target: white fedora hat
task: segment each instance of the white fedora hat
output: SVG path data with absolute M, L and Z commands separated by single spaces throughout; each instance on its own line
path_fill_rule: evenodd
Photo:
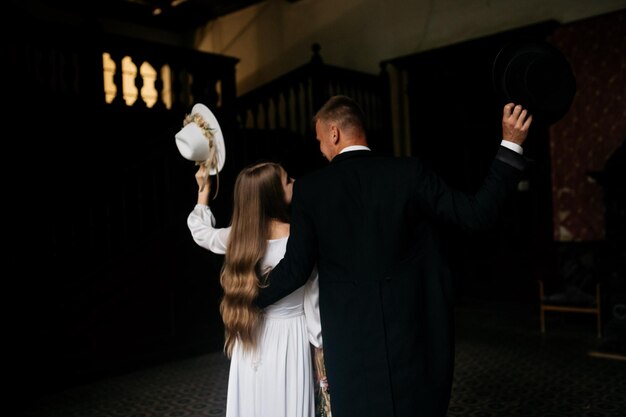
M 185 159 L 206 165 L 209 169 L 210 175 L 216 175 L 224 166 L 226 153 L 223 134 L 218 122 L 211 110 L 204 104 L 198 103 L 193 106 L 191 113 L 185 119 L 184 126 L 175 136 L 176 144 L 180 153 Z

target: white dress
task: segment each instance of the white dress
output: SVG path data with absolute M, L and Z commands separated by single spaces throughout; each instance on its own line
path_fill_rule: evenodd
M 227 397 L 226 417 L 315 417 L 314 372 L 312 362 L 310 344 L 316 347 L 322 346 L 318 301 L 317 272 L 315 271 L 304 286 L 263 310 L 264 320 L 260 333 L 257 348 L 254 352 L 244 352 L 236 341 L 230 363 Z M 194 239 L 197 244 L 217 254 L 224 254 L 226 250 L 231 228 L 214 229 L 215 219 L 208 206 L 198 204 L 188 216 L 187 223 Z M 287 237 L 268 241 L 268 248 L 262 261 L 262 267 L 273 267 L 283 258 L 286 249 Z

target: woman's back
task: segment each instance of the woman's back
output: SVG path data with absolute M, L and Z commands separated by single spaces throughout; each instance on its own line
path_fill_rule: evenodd
M 311 417 L 315 415 L 314 373 L 312 365 L 310 342 L 317 346 L 321 343 L 321 330 L 319 326 L 319 313 L 317 309 L 317 282 L 315 274 L 308 283 L 275 303 L 263 309 L 263 319 L 259 329 L 256 347 L 251 351 L 245 351 L 240 343 L 236 342 L 232 352 L 228 384 L 226 417 L 232 417 Z M 215 220 L 208 206 L 199 203 L 188 216 L 188 226 L 197 244 L 221 255 L 226 251 L 230 235 L 230 228 L 214 228 Z M 288 237 L 268 240 L 266 251 L 260 263 L 261 269 L 270 268 L 277 264 L 284 255 Z
M 238 175 L 234 186 L 231 228 L 215 229 L 215 220 L 208 206 L 210 178 L 205 167 L 201 166 L 196 174 L 198 189 L 198 203 L 188 218 L 188 226 L 196 243 L 216 253 L 226 255 L 219 280 L 223 290 L 220 307 L 225 333 L 224 350 L 231 360 L 228 387 L 226 417 L 313 417 L 315 413 L 314 376 L 310 342 L 317 348 L 321 347 L 321 329 L 319 321 L 317 274 L 304 286 L 261 310 L 255 303 L 259 288 L 258 271 L 274 267 L 284 256 L 289 233 L 289 207 L 292 196 L 293 181 L 278 163 L 260 163 L 244 168 Z M 307 326 L 307 309 L 313 326 Z
M 304 312 L 305 287 L 302 287 L 265 309 L 256 349 L 246 353 L 240 344 L 236 342 L 233 352 L 230 369 L 227 405 L 227 417 L 244 416 L 272 417 L 314 416 L 315 399 L 313 385 L 314 380 L 310 347 L 307 335 L 307 324 Z M 268 241 L 267 253 L 262 261 L 262 265 L 272 267 L 283 257 L 287 238 Z

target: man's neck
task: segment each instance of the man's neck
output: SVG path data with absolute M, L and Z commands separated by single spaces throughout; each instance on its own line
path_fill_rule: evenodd
M 346 152 L 361 150 L 366 150 L 370 151 L 371 150 L 368 146 L 364 145 L 350 145 L 343 148 L 339 151 L 339 154 Z

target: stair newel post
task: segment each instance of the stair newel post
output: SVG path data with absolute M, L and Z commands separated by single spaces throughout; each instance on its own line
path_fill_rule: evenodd
M 320 54 L 321 47 L 318 43 L 314 43 L 312 46 L 313 55 L 310 62 L 311 74 L 311 97 L 312 115 L 328 100 L 328 80 L 323 61 Z

